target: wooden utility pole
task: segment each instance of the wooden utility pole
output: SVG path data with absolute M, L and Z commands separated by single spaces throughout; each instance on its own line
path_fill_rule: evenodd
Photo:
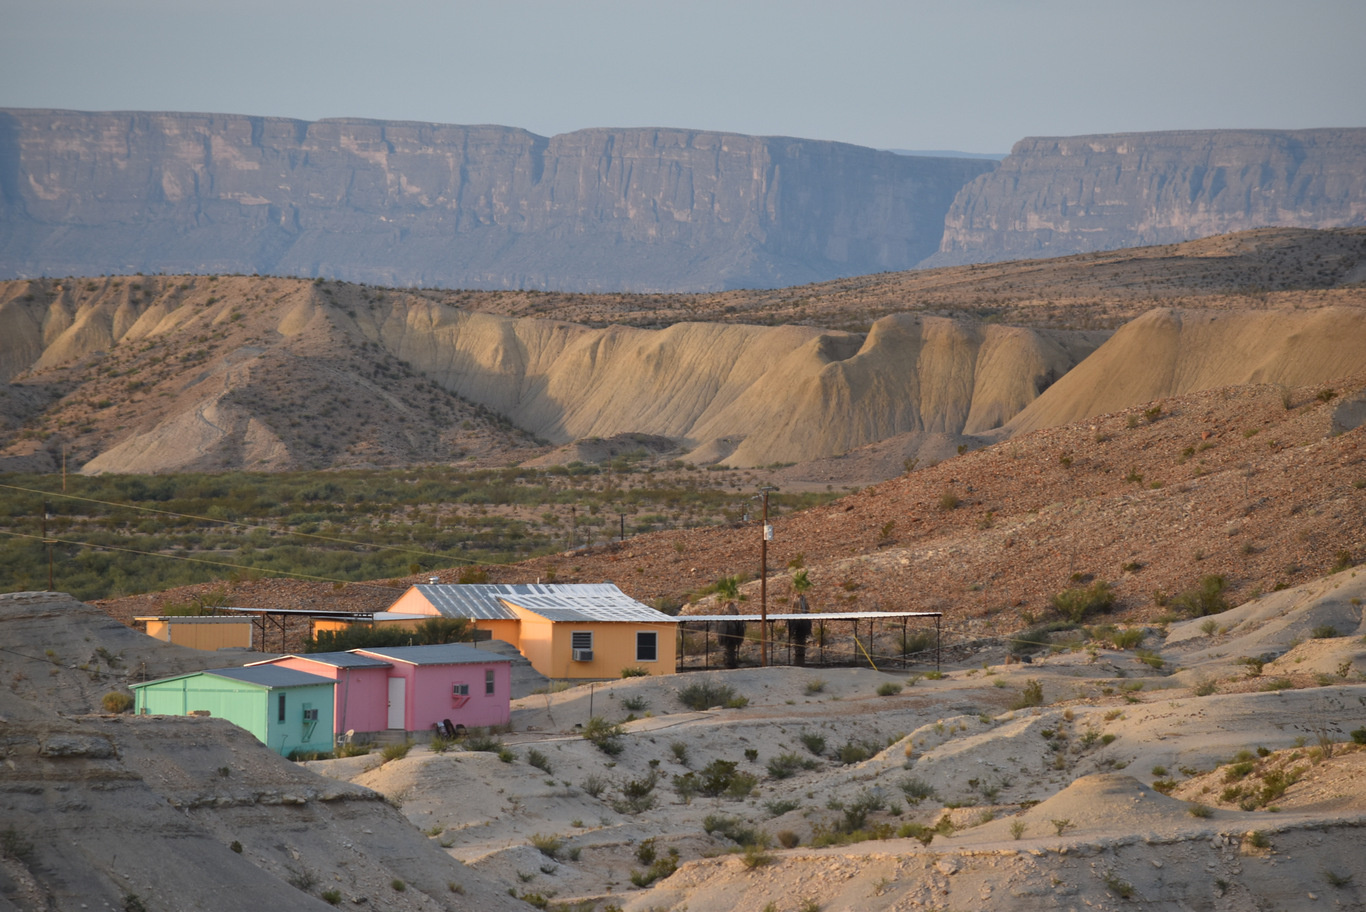
M 769 642 L 766 603 L 767 557 L 767 543 L 772 534 L 771 528 L 768 523 L 768 506 L 769 494 L 778 488 L 770 486 L 765 486 L 760 489 L 762 500 L 761 550 L 760 582 L 761 586 L 761 667 L 767 667 L 769 656 Z
M 42 532 L 42 540 L 47 546 L 49 562 L 49 569 L 48 592 L 54 591 L 54 564 L 53 549 L 55 541 L 48 538 L 47 529 L 47 523 L 50 513 L 50 502 L 44 502 L 43 509 Z

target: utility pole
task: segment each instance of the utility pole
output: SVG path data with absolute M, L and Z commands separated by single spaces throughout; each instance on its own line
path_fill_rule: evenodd
M 42 540 L 47 546 L 49 561 L 49 569 L 48 592 L 54 591 L 54 564 L 53 549 L 55 541 L 48 538 L 47 527 L 47 522 L 50 517 L 50 502 L 45 501 L 43 507 L 42 536 Z
M 767 543 L 772 536 L 772 529 L 768 522 L 768 508 L 769 494 L 778 488 L 771 486 L 764 486 L 759 489 L 762 500 L 761 555 L 760 580 L 761 586 L 761 667 L 767 667 L 769 655 L 769 642 L 766 603 L 767 557 Z

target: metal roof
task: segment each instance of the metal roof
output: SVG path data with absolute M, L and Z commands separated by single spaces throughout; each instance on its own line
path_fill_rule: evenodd
M 133 620 L 146 622 L 151 621 L 163 621 L 173 624 L 244 624 L 252 622 L 250 618 L 242 617 L 187 616 L 137 616 Z
M 321 653 L 293 654 L 257 662 L 250 663 L 245 667 L 252 667 L 277 663 L 280 658 L 289 658 L 312 661 L 325 665 L 341 668 L 352 668 L 389 667 L 390 663 L 380 659 L 348 652 L 323 652 Z
M 676 619 L 632 599 L 611 583 L 591 584 L 420 584 L 415 587 L 443 616 L 487 620 L 515 620 L 519 617 L 508 605 L 514 605 L 556 622 L 596 622 L 673 623 Z
M 614 586 L 605 586 L 602 591 L 572 593 L 558 592 L 552 595 L 537 595 L 505 597 L 504 601 L 534 613 L 553 622 L 575 622 L 675 623 L 676 619 L 628 597 Z
M 476 620 L 516 620 L 517 616 L 499 601 L 499 596 L 510 592 L 518 587 L 513 585 L 493 584 L 420 584 L 415 587 L 443 616 Z
M 854 612 L 767 613 L 767 621 L 785 621 L 802 619 L 813 620 L 856 620 L 886 618 L 942 617 L 943 612 L 877 611 Z M 763 619 L 759 613 L 734 615 L 725 614 L 717 615 L 692 615 L 680 616 L 674 619 L 678 622 L 707 621 L 738 621 L 757 622 Z
M 273 689 L 321 684 L 333 687 L 335 682 L 330 678 L 272 665 L 255 665 L 253 666 L 205 670 L 203 674 L 236 680 L 246 683 Z
M 401 662 L 419 666 L 461 664 L 511 663 L 511 659 L 492 652 L 479 649 L 465 644 L 453 643 L 449 644 L 396 647 L 380 647 L 355 650 L 362 655 L 377 656 L 390 662 Z

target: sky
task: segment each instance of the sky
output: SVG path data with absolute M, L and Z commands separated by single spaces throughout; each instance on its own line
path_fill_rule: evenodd
M 521 127 L 546 136 L 592 127 L 675 127 L 841 141 L 884 149 L 1005 153 L 1021 137 L 1180 129 L 1366 127 L 1366 0 L 723 0 L 195 0 L 0 0 L 0 107 L 217 112 L 299 118 L 353 117 Z

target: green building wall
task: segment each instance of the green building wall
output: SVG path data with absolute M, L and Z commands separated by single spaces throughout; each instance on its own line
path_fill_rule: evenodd
M 138 714 L 181 715 L 204 712 L 213 717 L 227 719 L 250 733 L 265 744 L 285 756 L 300 750 L 329 751 L 333 746 L 333 684 L 325 684 L 273 688 L 202 674 L 192 674 L 135 686 L 135 710 Z M 303 719 L 305 707 L 318 711 L 315 723 Z M 279 717 L 280 696 L 285 698 L 285 716 L 282 722 Z

